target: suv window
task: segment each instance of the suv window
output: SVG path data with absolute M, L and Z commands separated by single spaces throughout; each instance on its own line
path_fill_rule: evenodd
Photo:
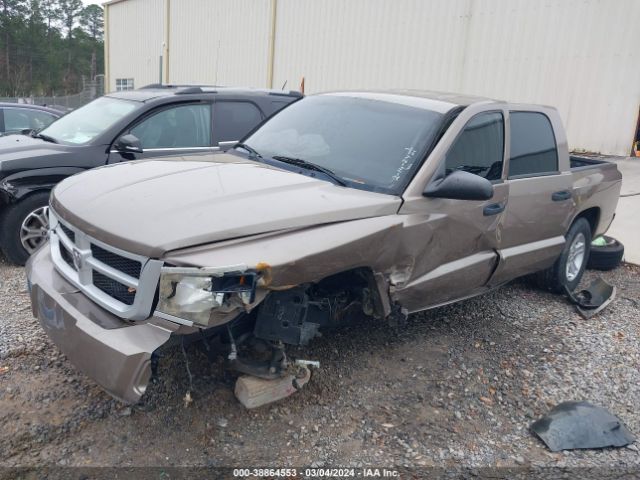
M 4 112 L 5 132 L 12 132 L 27 129 L 35 129 L 39 130 L 46 127 L 57 119 L 53 115 L 42 111 L 30 110 L 22 108 L 5 108 Z
M 502 113 L 496 112 L 489 112 L 476 115 L 467 124 L 446 155 L 445 165 L 447 174 L 457 170 L 463 170 L 483 177 L 489 180 L 499 180 L 502 175 L 504 152 L 504 122 Z
M 211 104 L 193 104 L 191 105 L 182 105 L 165 109 L 153 114 L 131 129 L 131 133 L 141 141 L 143 149 L 175 148 L 206 147 L 211 146 Z
M 253 103 L 244 101 L 217 101 L 214 105 L 214 139 L 216 143 L 228 141 L 234 141 L 242 139 L 262 121 L 263 117 L 261 112 Z
M 511 155 L 509 167 L 509 177 L 528 175 L 535 175 L 558 172 L 558 160 L 556 143 L 551 123 L 546 115 L 536 112 L 510 112 L 510 127 Z

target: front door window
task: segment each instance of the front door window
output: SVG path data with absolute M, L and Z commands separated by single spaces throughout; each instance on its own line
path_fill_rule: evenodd
M 211 147 L 211 106 L 207 104 L 193 104 L 191 105 L 183 105 L 162 110 L 150 116 L 131 129 L 131 133 L 141 141 L 143 150 L 156 149 L 176 149 L 200 147 Z

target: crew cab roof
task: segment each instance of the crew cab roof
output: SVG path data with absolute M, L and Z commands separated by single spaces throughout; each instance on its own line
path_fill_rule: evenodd
M 301 97 L 302 93 L 295 91 L 285 91 L 270 89 L 244 88 L 215 86 L 195 85 L 165 85 L 153 84 L 134 90 L 114 92 L 105 95 L 110 97 L 142 102 L 164 97 L 169 97 L 177 95 L 207 95 L 230 94 L 238 94 L 244 96 L 276 96 Z
M 361 91 L 350 91 L 328 92 L 324 95 L 334 95 L 356 97 L 402 104 L 419 108 L 424 108 L 437 111 L 443 113 L 457 107 L 465 107 L 472 104 L 483 103 L 492 103 L 501 104 L 505 102 L 484 97 L 451 93 L 422 90 L 417 90 L 406 89 L 402 90 L 383 90 Z

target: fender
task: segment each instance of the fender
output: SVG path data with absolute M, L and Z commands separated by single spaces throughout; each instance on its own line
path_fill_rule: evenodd
M 27 170 L 9 175 L 0 181 L 0 205 L 7 205 L 16 203 L 32 193 L 37 191 L 50 190 L 58 183 L 64 179 L 77 173 L 85 171 L 87 169 L 75 167 L 54 167 L 30 170 Z

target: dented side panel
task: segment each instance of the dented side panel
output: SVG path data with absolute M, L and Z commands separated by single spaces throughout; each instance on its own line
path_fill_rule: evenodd
M 423 199 L 423 203 L 407 208 L 408 213 L 338 223 L 278 234 L 248 238 L 174 252 L 165 258 L 167 263 L 179 265 L 219 265 L 243 261 L 252 269 L 261 264 L 269 264 L 267 289 L 280 290 L 320 280 L 336 273 L 363 267 L 371 268 L 385 317 L 389 313 L 393 302 L 411 311 L 421 310 L 467 294 L 471 290 L 483 288 L 496 266 L 500 219 L 496 217 L 484 217 L 481 210 L 487 202 L 444 201 L 436 199 Z M 493 201 L 507 195 L 507 185 L 497 185 Z

